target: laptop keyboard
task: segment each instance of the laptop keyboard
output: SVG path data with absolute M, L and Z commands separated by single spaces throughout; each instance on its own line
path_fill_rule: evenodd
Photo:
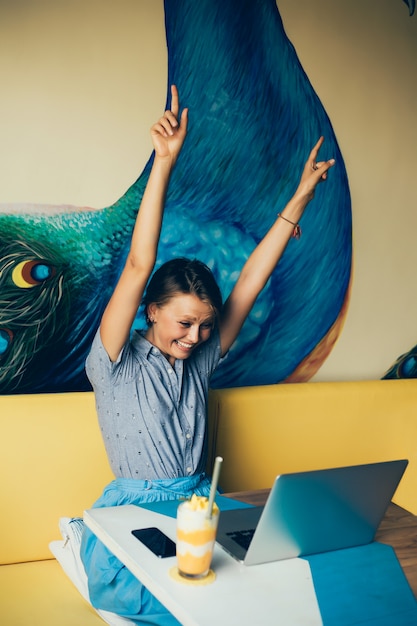
M 226 533 L 227 535 L 243 548 L 248 549 L 254 535 L 255 529 L 244 530 L 234 531 Z

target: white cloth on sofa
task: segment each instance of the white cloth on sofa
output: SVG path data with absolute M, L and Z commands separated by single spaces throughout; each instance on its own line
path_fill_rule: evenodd
M 80 556 L 80 546 L 84 523 L 81 518 L 76 518 L 62 517 L 59 521 L 59 528 L 62 535 L 63 539 L 54 541 L 49 544 L 49 548 L 54 556 L 60 564 L 63 570 L 87 602 L 91 604 L 88 591 L 87 577 Z M 114 613 L 98 609 L 95 609 L 102 619 L 111 626 L 128 626 L 134 624 L 131 620 L 122 617 Z

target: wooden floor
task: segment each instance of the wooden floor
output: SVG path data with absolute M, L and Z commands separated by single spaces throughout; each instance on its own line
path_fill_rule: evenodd
M 395 504 L 391 503 L 384 518 L 381 523 L 376 535 L 375 539 L 380 542 L 390 545 L 394 548 L 395 552 L 416 598 L 417 598 L 417 517 Z M 264 490 L 231 493 L 223 494 L 231 497 L 255 505 L 264 505 L 270 490 L 266 489 Z

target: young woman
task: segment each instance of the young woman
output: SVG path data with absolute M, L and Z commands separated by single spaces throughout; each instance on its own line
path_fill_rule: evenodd
M 314 147 L 306 163 L 296 193 L 246 262 L 232 291 L 223 306 L 220 291 L 209 268 L 199 261 L 181 258 L 168 261 L 151 277 L 156 259 L 168 182 L 187 133 L 188 110 L 184 108 L 179 119 L 179 101 L 177 89 L 173 85 L 171 107 L 151 129 L 155 158 L 133 232 L 131 247 L 121 276 L 105 311 L 87 362 L 87 373 L 94 389 L 98 416 L 106 449 L 115 478 L 94 506 L 110 506 L 189 497 L 193 494 L 209 495 L 210 481 L 205 475 L 207 398 L 210 378 L 221 359 L 231 347 L 255 301 L 281 257 L 290 238 L 300 234 L 298 223 L 319 182 L 325 180 L 334 160 L 316 162 L 323 137 Z M 81 554 L 88 578 L 91 603 L 97 608 L 115 612 L 137 623 L 174 624 L 179 623 L 86 528 L 82 539 Z M 131 335 L 131 328 L 141 302 L 144 303 L 148 329 Z

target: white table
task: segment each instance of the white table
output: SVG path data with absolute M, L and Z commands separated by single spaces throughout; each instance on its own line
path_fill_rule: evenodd
M 323 626 L 308 561 L 301 559 L 296 559 L 248 567 L 240 564 L 216 545 L 212 565 L 216 578 L 212 584 L 198 586 L 180 582 L 173 579 L 168 571 L 176 565 L 176 557 L 159 559 L 131 534 L 132 529 L 156 526 L 175 541 L 176 519 L 132 505 L 114 507 L 91 509 L 84 513 L 85 523 L 101 540 L 164 605 L 185 626 L 211 626 L 215 625 L 242 626 L 255 624 L 289 626 Z

